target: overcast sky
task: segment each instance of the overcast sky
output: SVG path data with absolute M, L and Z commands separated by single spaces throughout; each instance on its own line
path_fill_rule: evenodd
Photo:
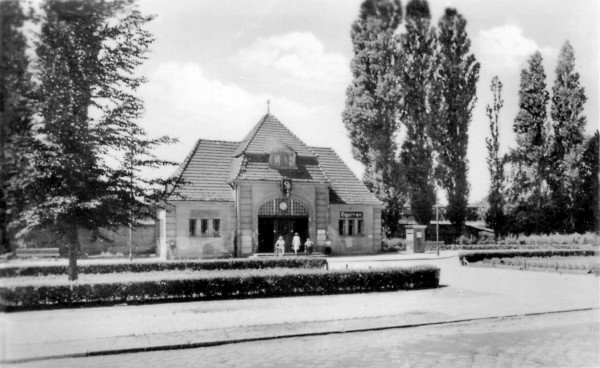
M 179 143 L 160 150 L 161 156 L 181 162 L 198 138 L 240 141 L 267 111 L 267 100 L 271 99 L 271 112 L 308 145 L 333 147 L 358 176 L 362 176 L 363 166 L 352 159 L 350 143 L 341 119 L 347 87 L 351 81 L 350 64 L 353 54 L 349 33 L 362 1 L 350 0 L 141 0 L 141 11 L 158 16 L 148 27 L 156 38 L 150 58 L 141 71 L 150 81 L 140 90 L 146 104 L 146 114 L 141 123 L 153 135 L 168 134 L 179 139 Z M 430 1 L 433 25 L 437 24 L 446 7 L 455 7 L 468 21 L 467 30 L 472 42 L 472 51 L 481 65 L 477 96 L 478 100 L 469 130 L 470 200 L 475 203 L 486 195 L 489 185 L 484 138 L 490 134 L 484 107 L 491 102 L 490 81 L 497 74 L 504 85 L 503 95 L 505 106 L 501 114 L 501 142 L 504 152 L 515 143 L 511 125 L 517 113 L 520 72 L 535 49 L 542 51 L 549 93 L 554 82 L 554 71 L 559 50 L 567 39 L 574 47 L 577 67 L 588 99 L 584 109 L 588 120 L 587 133 L 591 134 L 598 126 L 599 92 L 599 0 L 501 0 L 495 1 L 454 0 L 450 1 Z

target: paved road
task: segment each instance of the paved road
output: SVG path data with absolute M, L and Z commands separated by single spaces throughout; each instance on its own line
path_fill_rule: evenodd
M 83 358 L 53 360 L 14 365 L 20 367 L 221 367 L 317 367 L 321 368 L 336 367 L 593 367 L 600 366 L 600 326 L 598 322 L 598 311 L 585 311 L 489 320 L 367 332 L 296 338 L 227 345 L 215 347 Z
M 375 256 L 358 262 L 353 258 L 347 260 L 336 258 L 331 268 L 387 267 L 429 263 L 442 267 L 441 284 L 447 286 L 436 289 L 379 293 L 215 301 L 73 309 L 0 314 L 0 360 L 4 361 L 84 353 L 88 351 L 140 348 L 192 343 L 205 343 L 215 341 L 331 331 L 343 331 L 477 318 L 516 315 L 541 312 L 574 310 L 600 307 L 600 279 L 591 275 L 575 275 L 460 266 L 456 258 L 427 261 L 395 261 L 390 258 L 380 262 Z

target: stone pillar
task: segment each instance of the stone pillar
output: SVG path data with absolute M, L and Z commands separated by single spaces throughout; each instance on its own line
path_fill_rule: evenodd
M 315 243 L 316 249 L 323 250 L 321 249 L 325 247 L 325 243 L 327 239 L 328 217 L 329 207 L 329 189 L 326 187 L 315 187 L 315 196 L 316 200 L 315 207 L 316 229 L 316 239 L 313 239 Z
M 250 256 L 253 252 L 253 231 L 252 226 L 253 222 L 252 199 L 252 187 L 248 185 L 238 187 L 240 188 L 240 198 L 238 204 L 240 208 L 240 224 L 239 222 L 241 238 L 239 243 L 241 247 L 241 257 Z
M 162 259 L 167 260 L 167 253 L 166 228 L 166 211 L 163 209 L 157 209 L 157 218 L 159 226 L 158 227 L 158 256 Z

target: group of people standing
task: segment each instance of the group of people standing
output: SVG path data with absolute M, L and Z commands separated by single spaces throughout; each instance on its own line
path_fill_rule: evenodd
M 279 236 L 279 237 L 275 244 L 275 253 L 279 256 L 283 256 L 285 252 L 285 241 L 283 236 Z M 299 234 L 296 232 L 292 240 L 292 249 L 297 256 L 301 246 L 301 240 Z M 307 255 L 312 255 L 314 243 L 308 237 L 304 245 L 305 246 L 304 251 Z

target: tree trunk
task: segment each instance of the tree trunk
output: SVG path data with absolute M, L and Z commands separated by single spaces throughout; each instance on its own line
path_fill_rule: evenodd
M 69 260 L 68 269 L 68 281 L 77 281 L 78 277 L 77 256 L 79 247 L 78 230 L 76 225 L 70 225 L 68 228 L 67 240 L 68 242 L 68 256 Z

